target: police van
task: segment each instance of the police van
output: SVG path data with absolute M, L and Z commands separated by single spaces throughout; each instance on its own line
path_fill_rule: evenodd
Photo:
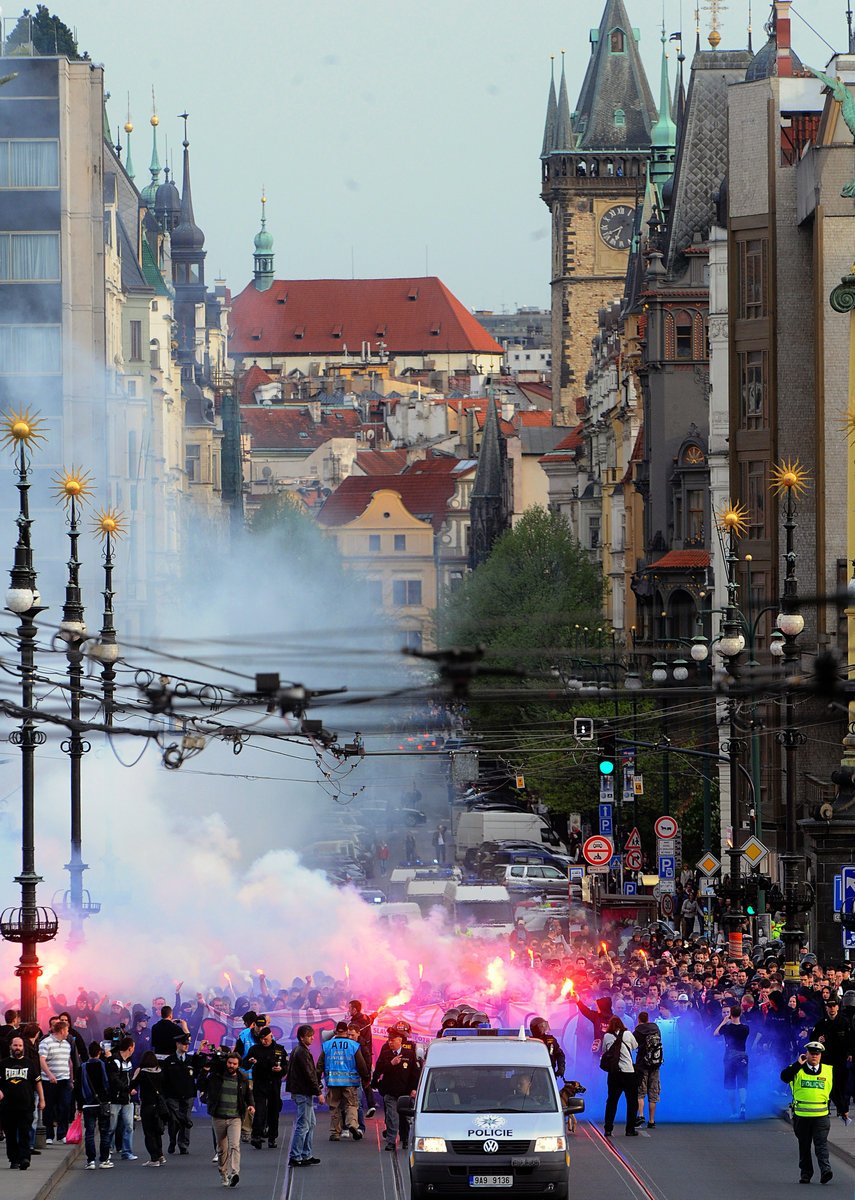
M 429 1047 L 415 1100 L 403 1099 L 398 1106 L 402 1112 L 411 1112 L 410 1168 L 411 1200 L 427 1200 L 431 1197 L 499 1194 L 552 1197 L 567 1200 L 569 1164 L 564 1111 L 546 1046 L 540 1041 L 519 1036 L 514 1030 L 476 1029 L 446 1029 Z M 572 1102 L 573 1111 L 582 1111 L 585 1103 L 579 1098 Z

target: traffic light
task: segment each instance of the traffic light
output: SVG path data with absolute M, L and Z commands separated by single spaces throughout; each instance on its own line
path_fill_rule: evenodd
M 574 720 L 574 737 L 580 741 L 592 741 L 594 737 L 594 722 L 592 718 L 584 717 L 576 717 Z
M 615 730 L 609 727 L 603 727 L 599 732 L 598 742 L 599 756 L 599 773 L 601 777 L 609 777 L 616 771 Z

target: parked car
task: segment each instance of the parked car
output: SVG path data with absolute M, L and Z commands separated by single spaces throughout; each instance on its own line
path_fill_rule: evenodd
M 494 875 L 495 880 L 504 886 L 512 893 L 527 892 L 548 895 L 568 895 L 570 886 L 567 871 L 548 864 L 535 864 L 511 863 L 498 867 Z M 575 885 L 578 890 L 581 900 L 581 885 Z
M 566 879 L 568 864 L 565 859 L 553 853 L 551 849 L 531 843 L 506 843 L 486 843 L 476 852 L 475 869 L 480 877 L 495 878 L 499 870 L 505 866 L 515 864 L 531 865 L 538 864 L 551 866 L 563 871 Z
M 369 828 L 385 828 L 394 823 L 401 820 L 411 828 L 427 822 L 427 815 L 420 809 L 408 807 L 395 807 L 388 809 L 382 806 L 364 806 L 355 810 L 356 815 L 363 826 Z

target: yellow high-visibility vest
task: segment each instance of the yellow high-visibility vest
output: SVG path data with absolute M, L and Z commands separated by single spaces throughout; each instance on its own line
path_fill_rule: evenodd
M 794 1115 L 802 1117 L 818 1117 L 828 1115 L 833 1072 L 831 1066 L 822 1065 L 818 1074 L 814 1075 L 800 1069 L 791 1085 L 793 1099 Z

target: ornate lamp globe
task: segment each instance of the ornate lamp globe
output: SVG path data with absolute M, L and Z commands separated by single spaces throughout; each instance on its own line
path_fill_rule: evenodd
M 692 658 L 697 664 L 706 661 L 709 656 L 709 645 L 706 638 L 701 635 L 696 635 L 692 640 L 690 653 Z
M 674 662 L 673 671 L 673 675 L 676 682 L 685 682 L 689 677 L 688 663 L 683 659 L 679 659 Z
M 664 684 L 667 680 L 668 675 L 666 663 L 659 661 L 653 664 L 652 673 L 652 679 L 655 684 Z

